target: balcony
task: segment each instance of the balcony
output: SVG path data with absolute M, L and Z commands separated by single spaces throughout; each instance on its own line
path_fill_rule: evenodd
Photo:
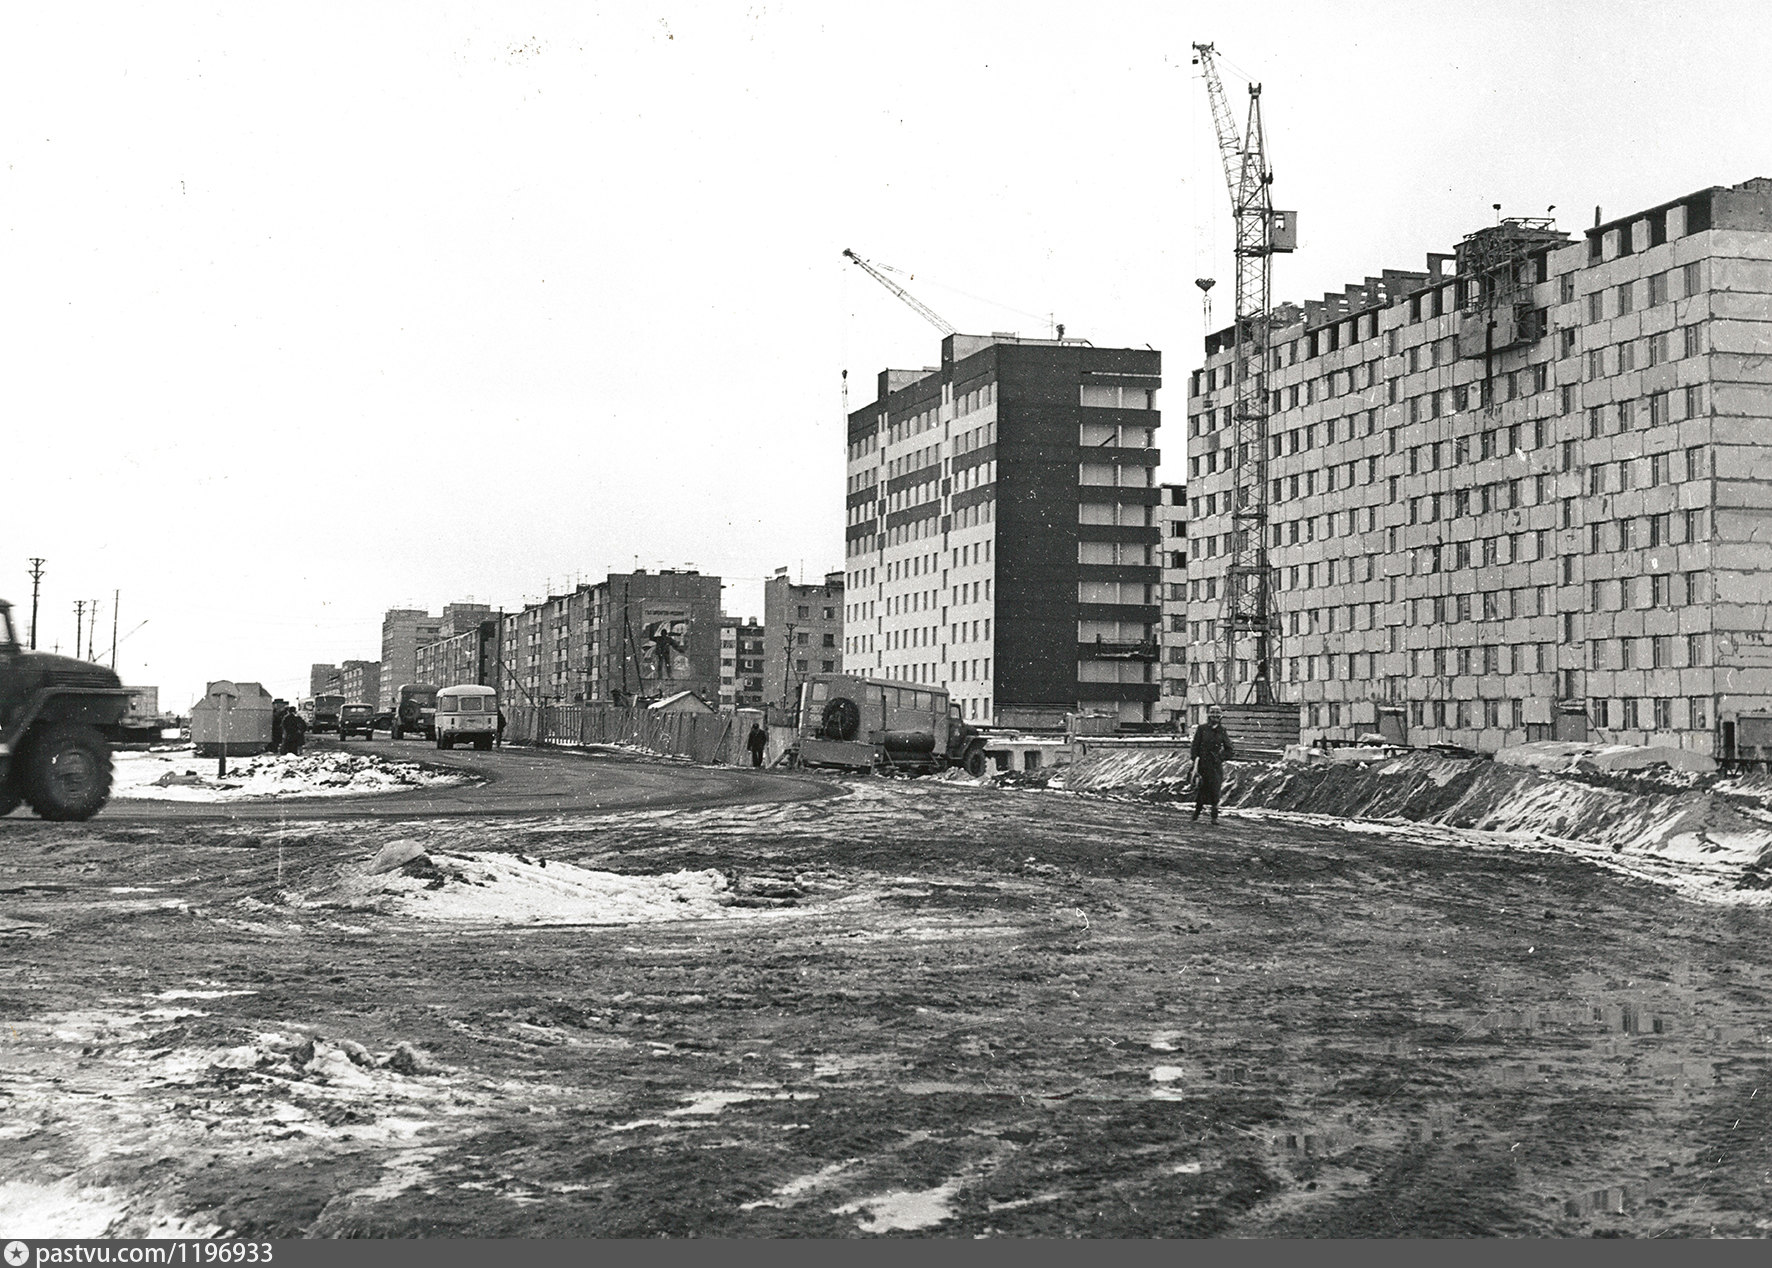
M 1155 640 L 1135 642 L 1112 642 L 1097 640 L 1078 644 L 1078 659 L 1140 661 L 1153 663 L 1159 660 L 1159 645 Z

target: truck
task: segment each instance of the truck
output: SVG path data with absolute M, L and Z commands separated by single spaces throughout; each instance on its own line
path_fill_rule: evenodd
M 965 721 L 959 707 L 943 688 L 836 673 L 810 674 L 802 684 L 798 718 L 799 734 L 794 760 L 798 765 L 831 769 L 930 773 L 957 766 L 976 778 L 987 770 L 985 734 Z
M 421 734 L 428 740 L 435 740 L 435 719 L 438 688 L 432 685 L 405 684 L 398 687 L 394 695 L 390 730 L 392 739 L 398 741 L 408 734 Z
M 88 820 L 109 800 L 112 778 L 111 745 L 121 740 L 120 725 L 130 706 L 130 697 L 115 672 L 87 661 L 24 650 L 17 641 L 9 603 L 0 599 L 0 815 L 8 814 L 26 802 L 40 818 L 58 821 Z
M 364 702 L 347 702 L 340 707 L 338 727 L 340 741 L 347 740 L 352 734 L 358 734 L 367 739 L 373 738 L 374 706 Z
M 339 712 L 345 701 L 342 695 L 319 695 L 299 701 L 298 711 L 308 725 L 310 731 L 317 733 L 329 731 L 336 732 L 339 726 Z

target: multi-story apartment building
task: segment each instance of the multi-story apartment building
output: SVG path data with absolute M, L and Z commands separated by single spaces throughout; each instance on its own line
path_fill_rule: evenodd
M 826 574 L 821 584 L 793 584 L 784 566 L 765 582 L 764 649 L 764 695 L 770 702 L 792 707 L 798 699 L 799 685 L 808 673 L 837 672 L 843 669 L 845 572 L 837 571 Z
M 1177 724 L 1186 720 L 1187 677 L 1187 499 L 1184 485 L 1163 483 L 1157 511 L 1161 578 L 1161 620 L 1158 630 L 1160 689 L 1154 721 Z
M 496 617 L 466 624 L 459 632 L 446 635 L 417 649 L 415 660 L 416 681 L 439 687 L 468 684 L 493 685 L 497 682 L 496 662 L 498 651 Z M 463 625 L 465 618 L 458 618 L 455 624 Z
M 346 660 L 340 665 L 338 692 L 347 702 L 376 703 L 379 697 L 380 663 L 376 661 Z
M 722 617 L 720 624 L 720 688 L 719 707 L 723 710 L 760 708 L 765 701 L 764 680 L 765 639 L 764 629 L 754 617 L 742 622 L 736 617 Z
M 338 693 L 340 682 L 340 668 L 336 664 L 311 664 L 310 671 L 309 697 Z
M 1271 339 L 1267 530 L 1279 632 L 1268 671 L 1280 699 L 1299 704 L 1304 737 L 1350 738 L 1375 728 L 1418 744 L 1448 742 L 1484 750 L 1552 736 L 1680 745 L 1725 756 L 1772 742 L 1772 638 L 1764 621 L 1772 571 L 1765 474 L 1772 466 L 1772 370 L 1762 355 L 1772 316 L 1772 180 L 1713 188 L 1598 225 L 1573 241 L 1541 221 L 1509 221 L 1477 231 L 1415 275 L 1390 272 L 1286 314 Z M 1223 580 L 1237 530 L 1228 504 L 1238 460 L 1230 414 L 1231 333 L 1213 335 L 1189 391 L 1191 705 L 1241 696 L 1258 668 L 1222 647 Z
M 501 635 L 495 636 L 495 676 L 501 672 L 500 692 L 515 704 L 603 702 L 659 697 L 689 689 L 711 705 L 719 699 L 721 682 L 720 621 L 721 578 L 689 570 L 642 571 L 610 575 L 603 583 L 579 585 L 569 594 L 552 596 L 505 617 Z
M 392 609 L 386 612 L 382 629 L 381 675 L 378 687 L 377 705 L 379 712 L 391 709 L 394 692 L 400 686 L 421 681 L 416 674 L 416 654 L 419 646 L 436 640 L 441 634 L 441 621 L 422 610 Z
M 1006 723 L 1056 719 L 1076 709 L 1108 711 L 1127 721 L 1150 721 L 1159 700 L 1156 630 L 1160 622 L 1156 471 L 1160 354 L 1151 349 L 1094 348 L 1081 341 L 955 334 L 944 340 L 938 369 L 881 372 L 876 401 L 850 414 L 848 424 L 847 612 L 843 664 L 851 672 L 945 686 L 971 719 Z

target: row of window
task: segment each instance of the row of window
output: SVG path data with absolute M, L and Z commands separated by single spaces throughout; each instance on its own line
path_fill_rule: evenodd
M 1617 318 L 1639 310 L 1639 294 L 1645 302 L 1641 307 L 1655 307 L 1674 298 L 1693 298 L 1701 293 L 1703 285 L 1701 262 L 1694 261 L 1679 267 L 1590 292 L 1586 298 L 1585 318 L 1591 325 L 1608 317 L 1606 299 L 1611 296 L 1610 315 Z M 1278 345 L 1270 353 L 1273 372 L 1337 350 L 1346 345 L 1377 338 L 1379 319 L 1376 310 L 1325 326 Z M 1411 295 L 1407 301 L 1409 323 L 1435 319 L 1455 310 L 1470 298 L 1472 279 L 1462 278 L 1452 283 Z M 1419 368 L 1418 347 L 1429 347 L 1429 366 L 1452 360 L 1452 336 L 1403 349 L 1401 345 L 1402 328 L 1385 331 L 1384 356 L 1409 355 L 1411 373 Z M 1194 371 L 1189 395 L 1196 396 L 1233 384 L 1234 365 L 1223 365 Z M 1566 305 L 1578 302 L 1577 272 L 1560 275 L 1558 301 Z M 1544 257 L 1534 260 L 1531 276 L 1538 281 L 1546 281 Z
M 1710 699 L 1701 697 L 1599 698 L 1588 700 L 1589 722 L 1595 730 L 1651 731 L 1710 730 Z M 1442 730 L 1508 729 L 1518 731 L 1527 729 L 1523 699 L 1410 700 L 1405 709 L 1411 726 Z M 1313 729 L 1342 727 L 1344 714 L 1352 724 L 1352 709 L 1339 701 L 1307 704 L 1305 725 Z

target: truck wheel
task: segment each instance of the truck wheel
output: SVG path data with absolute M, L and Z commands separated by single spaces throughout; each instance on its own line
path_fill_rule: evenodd
M 493 746 L 493 736 L 489 736 L 477 737 L 474 742 L 477 751 L 486 752 L 491 750 Z
M 446 750 L 452 748 L 451 738 L 443 735 L 437 735 L 435 742 L 435 747 L 439 750 Z
M 78 821 L 90 818 L 108 801 L 111 785 L 111 757 L 103 737 L 91 728 L 70 723 L 53 725 L 30 741 L 22 773 L 25 796 L 38 816 L 51 821 Z
M 976 749 L 966 756 L 964 766 L 966 773 L 975 778 L 981 777 L 986 773 L 987 765 L 986 755 L 982 749 Z
M 16 792 L 8 784 L 0 784 L 0 817 L 7 815 L 18 808 L 23 800 L 22 796 Z
M 402 737 L 402 729 L 397 723 L 391 727 L 390 739 L 394 741 L 399 741 Z

